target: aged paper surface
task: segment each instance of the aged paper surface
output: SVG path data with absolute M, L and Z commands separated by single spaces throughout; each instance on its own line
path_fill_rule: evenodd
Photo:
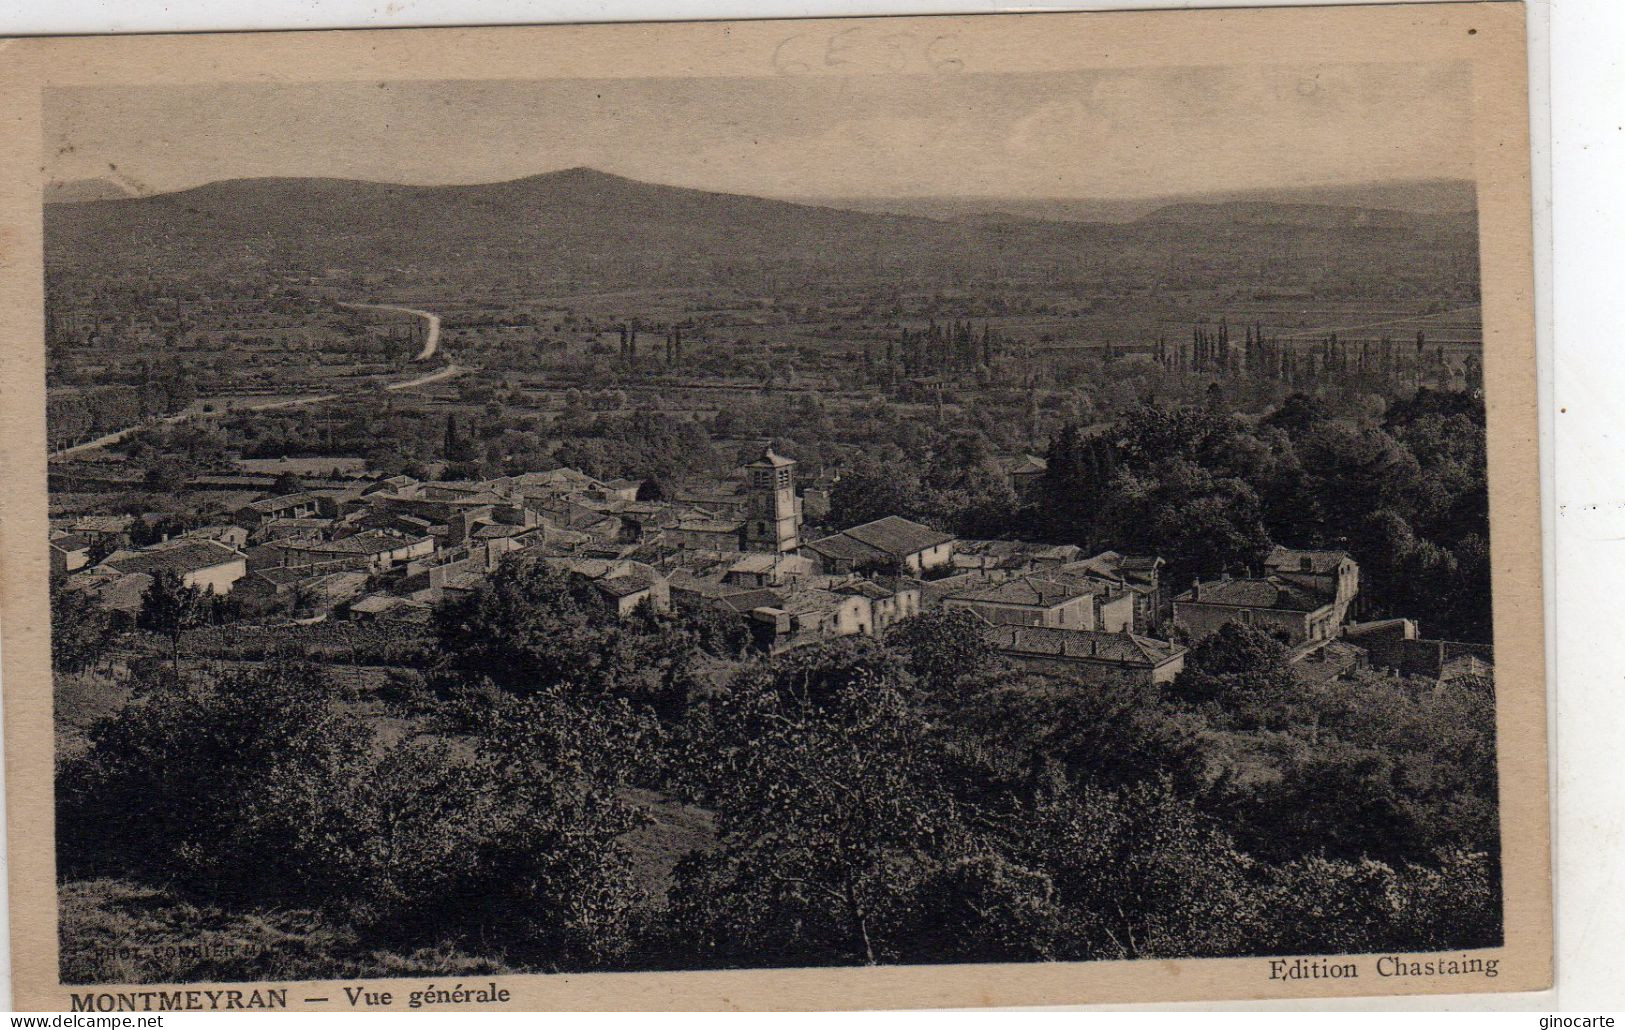
M 20 1009 L 867 1008 L 1517 991 L 1551 983 L 1551 920 L 1523 6 L 1493 4 L 16 40 L 0 49 L 8 138 L 0 184 L 3 651 L 15 997 Z

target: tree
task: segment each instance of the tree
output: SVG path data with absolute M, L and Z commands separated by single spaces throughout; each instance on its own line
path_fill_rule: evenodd
M 328 596 L 320 585 L 305 580 L 294 585 L 287 598 L 287 610 L 292 614 L 307 613 L 317 608 Z
M 1193 794 L 1207 783 L 1207 757 L 1198 734 L 1204 725 L 1163 698 L 1160 687 L 1136 681 L 1108 682 L 1049 682 L 999 677 L 988 687 L 953 706 L 944 721 L 953 728 L 957 748 L 975 753 L 997 748 L 1007 772 L 1029 781 L 1046 769 L 1059 769 L 1074 781 L 1113 789 L 1165 778 L 1184 793 Z M 967 769 L 970 780 L 988 779 L 988 774 Z
M 930 696 L 943 703 L 952 703 L 951 690 L 962 677 L 983 673 L 995 663 L 998 654 L 986 640 L 987 623 L 963 608 L 944 608 L 918 614 L 893 625 L 886 633 L 885 644 L 903 655 L 909 671 Z
M 1429 857 L 1428 837 L 1405 797 L 1397 757 L 1373 749 L 1341 744 L 1322 747 L 1289 764 L 1279 780 L 1245 792 L 1231 803 L 1238 837 L 1253 854 L 1279 863 L 1314 854 L 1349 860 L 1371 858 L 1390 864 Z
M 862 459 L 844 472 L 831 489 L 828 519 L 831 526 L 842 529 L 866 523 L 890 515 L 914 515 L 922 493 L 919 477 L 908 465 L 899 460 L 877 459 Z
M 1121 416 L 1113 428 L 1112 433 L 1120 442 L 1118 449 L 1125 463 L 1141 468 L 1145 468 L 1170 458 L 1180 458 L 1201 463 L 1219 451 L 1239 430 L 1239 424 L 1230 416 L 1192 408 L 1177 408 L 1143 405 Z
M 1218 474 L 1188 458 L 1168 457 L 1143 471 L 1120 468 L 1097 519 L 1117 549 L 1161 555 L 1168 563 L 1166 574 L 1172 582 L 1188 582 L 1195 576 L 1210 576 L 1226 570 L 1258 566 L 1271 548 L 1271 540 L 1263 524 L 1260 498 L 1249 484 L 1238 478 Z
M 730 610 L 726 611 L 707 606 L 684 606 L 674 610 L 672 614 L 674 625 L 689 637 L 694 647 L 705 654 L 722 658 L 739 659 L 752 644 L 749 626 Z
M 644 724 L 624 702 L 573 698 L 561 691 L 545 691 L 527 698 L 508 698 L 483 710 L 476 724 L 477 749 L 469 771 L 474 781 L 485 786 L 477 796 L 485 817 L 476 821 L 449 866 L 467 869 L 458 876 L 459 889 L 448 895 L 420 897 L 418 904 L 441 905 L 439 918 L 431 908 L 421 924 L 430 940 L 449 923 L 469 942 L 495 941 L 510 960 L 551 970 L 602 968 L 624 955 L 632 945 L 632 917 L 644 900 L 633 870 L 625 835 L 651 821 L 622 799 L 630 772 L 644 764 Z
M 1057 542 L 1072 542 L 1087 548 L 1092 547 L 1101 533 L 1097 517 L 1104 496 L 1111 485 L 1117 470 L 1117 445 L 1106 433 L 1086 436 L 1076 424 L 1068 423 L 1052 438 L 1047 454 L 1047 464 L 1037 487 L 1037 529 L 1044 538 Z
M 305 492 L 305 485 L 302 479 L 291 472 L 283 472 L 276 477 L 271 487 L 271 496 L 283 496 Z
M 174 456 L 162 456 L 154 459 L 145 472 L 143 482 L 144 488 L 155 494 L 172 495 L 182 491 L 191 472 L 182 460 Z
M 1498 827 L 1495 698 L 1490 684 L 1468 680 L 1423 686 L 1368 672 L 1323 685 L 1313 698 L 1322 758 L 1336 756 L 1326 749 L 1334 745 L 1362 749 L 1355 753 L 1384 756 L 1392 764 L 1384 770 L 1384 783 L 1393 787 L 1405 821 L 1421 834 L 1395 853 L 1381 840 L 1372 840 L 1368 854 L 1423 858 L 1458 848 L 1492 853 L 1499 845 Z
M 331 704 L 331 686 L 309 666 L 277 663 L 250 673 L 216 677 L 168 678 L 153 685 L 143 701 L 93 726 L 87 751 L 64 768 L 57 800 L 64 866 L 80 875 L 142 876 L 158 882 L 179 881 L 204 889 L 214 898 L 230 903 L 271 895 L 294 901 L 313 869 L 276 864 L 288 849 L 279 846 L 263 851 L 252 843 L 256 831 L 249 812 L 259 794 L 282 779 L 276 771 L 296 765 L 304 778 L 321 780 L 320 795 L 339 786 L 370 747 L 371 733 Z
M 1284 666 L 1286 651 L 1279 641 L 1258 629 L 1232 622 L 1227 624 L 1194 646 L 1187 655 L 1185 670 L 1197 676 L 1218 677 L 1252 673 Z
M 504 691 L 522 695 L 558 688 L 580 696 L 624 698 L 668 718 L 680 714 L 690 683 L 687 665 L 705 637 L 670 617 L 645 610 L 642 616 L 622 620 L 604 606 L 590 581 L 541 560 L 507 557 L 480 589 L 437 607 L 433 623 L 440 647 L 441 673 L 455 686 L 488 682 Z
M 623 838 L 642 821 L 617 795 L 639 739 L 625 705 L 576 704 L 555 691 L 481 706 L 462 742 L 422 735 L 383 740 L 339 698 L 337 688 L 312 667 L 279 662 L 240 675 L 160 682 L 139 705 L 93 727 L 89 749 L 64 767 L 58 799 L 63 865 L 76 875 L 137 877 L 184 886 L 229 906 L 321 907 L 351 922 L 377 944 L 408 950 L 450 944 L 475 944 L 501 961 L 551 970 L 595 969 L 628 950 L 628 916 L 639 901 Z
M 564 683 L 600 683 L 617 670 L 603 668 L 607 660 L 613 664 L 615 627 L 609 625 L 585 580 L 541 561 L 509 558 L 502 562 L 481 589 L 442 604 L 435 612 L 435 630 L 445 662 L 454 670 L 476 680 L 482 677 L 509 691 L 529 692 Z
M 1283 728 L 1303 718 L 1303 689 L 1287 661 L 1286 647 L 1260 630 L 1230 622 L 1199 642 L 1187 654 L 1184 668 L 1171 685 L 1172 695 L 1190 705 L 1205 708 L 1221 721 L 1245 728 Z
M 1008 856 L 991 850 L 926 863 L 899 915 L 896 933 L 898 962 L 1000 962 L 1053 960 L 1064 953 L 1064 912 L 1058 904 L 1053 883 L 1047 873 L 1025 866 Z
M 77 672 L 95 663 L 108 644 L 109 620 L 107 612 L 82 591 L 55 585 L 50 596 L 52 667 L 57 673 Z
M 899 667 L 873 646 L 840 647 L 817 648 L 787 669 L 758 668 L 737 679 L 728 695 L 708 705 L 705 733 L 697 740 L 699 768 L 708 769 L 702 798 L 717 815 L 718 843 L 714 852 L 693 854 L 679 865 L 670 922 L 672 935 L 707 964 L 866 964 L 898 960 L 906 947 L 899 934 L 923 870 L 966 853 L 970 844 L 931 762 L 923 730 L 905 702 Z
M 178 676 L 180 647 L 183 636 L 190 630 L 206 623 L 210 613 L 210 599 L 202 589 L 185 584 L 179 573 L 162 569 L 154 575 L 153 580 L 143 595 L 136 622 L 138 628 L 161 635 L 169 640 L 173 668 Z
M 1252 862 L 1166 781 L 1147 781 L 1116 791 L 1089 784 L 1075 786 L 1059 775 L 1050 775 L 1041 780 L 1028 817 L 1009 827 L 1010 851 L 1017 860 L 1047 872 L 1066 917 L 1067 949 L 1062 958 L 1115 959 L 1236 954 L 1246 948 L 1257 913 L 1257 895 L 1248 882 Z
M 1393 865 L 1369 859 L 1347 860 L 1314 856 L 1269 869 L 1264 895 L 1266 917 L 1261 920 L 1254 946 L 1266 954 L 1343 954 L 1439 951 L 1497 946 L 1503 941 L 1500 886 L 1492 864 L 1484 854 L 1454 850 L 1444 855 L 1438 866 L 1410 864 Z
M 1294 436 L 1301 436 L 1310 432 L 1328 420 L 1330 415 L 1319 401 L 1301 392 L 1296 392 L 1286 397 L 1278 408 L 1263 420 L 1264 424 L 1281 429 Z
M 1299 488 L 1318 516 L 1319 525 L 1299 529 L 1299 540 L 1304 543 L 1334 543 L 1367 513 L 1386 506 L 1402 512 L 1413 510 L 1423 477 L 1416 457 L 1399 441 L 1381 428 L 1367 425 L 1352 426 L 1339 422 L 1321 423 L 1294 444 L 1305 474 Z

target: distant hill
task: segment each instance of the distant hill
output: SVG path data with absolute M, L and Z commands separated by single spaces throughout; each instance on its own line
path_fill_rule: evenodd
M 1426 214 L 1367 207 L 1275 203 L 1262 201 L 1231 201 L 1220 203 L 1182 203 L 1159 208 L 1141 217 L 1138 221 L 1198 225 L 1271 225 L 1326 229 L 1383 228 L 1420 230 L 1449 225 L 1460 226 L 1469 214 Z
M 1277 268 L 1301 260 L 1329 279 L 1433 262 L 1440 243 L 1403 218 L 1306 211 L 1271 217 L 1231 208 L 1214 211 L 1184 205 L 1138 221 L 1086 222 L 1025 217 L 1018 213 L 965 211 L 951 220 L 910 213 L 872 212 L 645 183 L 582 167 L 499 183 L 444 186 L 416 186 L 334 179 L 265 178 L 223 181 L 172 193 L 132 198 L 50 203 L 45 210 L 47 268 L 55 274 L 68 269 L 182 276 L 199 273 L 257 274 L 267 269 L 341 270 L 381 275 L 392 281 L 477 286 L 500 274 L 538 281 L 607 285 L 705 286 L 726 279 L 758 283 L 783 273 L 787 284 L 845 279 L 935 281 L 1023 274 L 1031 278 L 1125 276 L 1157 281 L 1187 265 L 1205 281 L 1253 281 L 1266 253 Z M 1225 246 L 1212 247 L 1192 224 L 1224 225 Z M 1445 245 L 1469 249 L 1474 245 L 1469 225 Z
M 71 261 L 186 260 L 189 253 L 208 253 L 212 263 L 355 267 L 443 265 L 494 260 L 523 260 L 580 273 L 601 267 L 645 267 L 723 257 L 737 261 L 830 259 L 843 263 L 899 260 L 924 249 L 956 253 L 968 244 L 964 229 L 919 217 L 868 214 L 759 198 L 650 184 L 579 167 L 502 183 L 448 186 L 411 186 L 347 180 L 270 178 L 223 181 L 173 193 L 133 199 L 51 204 L 46 215 L 48 257 Z
M 1299 206 L 1359 207 L 1429 216 L 1458 216 L 1476 212 L 1476 186 L 1469 180 L 1439 179 L 1307 187 L 1124 199 L 999 197 L 995 196 L 884 198 L 799 198 L 811 202 L 853 210 L 917 215 L 947 220 L 1011 219 L 1074 222 L 1124 223 L 1139 220 L 1160 209 L 1185 204 L 1222 204 L 1236 202 L 1261 202 Z
M 44 200 L 46 204 L 128 199 L 138 195 L 119 182 L 106 178 L 95 178 L 53 182 L 47 184 L 44 191 Z

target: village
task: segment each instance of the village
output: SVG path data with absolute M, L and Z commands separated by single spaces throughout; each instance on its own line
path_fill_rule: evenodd
M 568 467 L 477 481 L 426 481 L 351 468 L 344 482 L 255 499 L 219 520 L 140 547 L 132 542 L 133 515 L 66 516 L 53 520 L 50 547 L 53 576 L 109 613 L 116 625 L 134 625 L 156 576 L 172 574 L 185 586 L 240 602 L 247 622 L 298 625 L 345 621 L 412 631 L 429 624 L 435 605 L 479 590 L 503 561 L 535 559 L 587 581 L 607 612 L 626 618 L 639 608 L 709 610 L 743 624 L 754 651 L 773 656 L 840 636 L 882 636 L 896 623 L 927 610 L 960 609 L 979 618 L 989 644 L 1015 667 L 1036 674 L 1094 682 L 1170 683 L 1183 669 L 1187 648 L 1233 623 L 1261 630 L 1282 642 L 1302 679 L 1320 682 L 1368 667 L 1437 680 L 1486 675 L 1494 664 L 1490 645 L 1427 638 L 1414 617 L 1360 621 L 1360 569 L 1346 551 L 1275 546 L 1257 570 L 1215 569 L 1189 583 L 1169 583 L 1163 557 L 1018 540 L 961 538 L 894 514 L 835 532 L 825 524 L 832 474 L 802 484 L 796 463 L 767 445 L 730 478 L 689 478 L 652 497 L 645 481 L 598 479 Z M 998 462 L 1012 491 L 1026 493 L 1046 467 L 1044 458 L 1024 453 Z
M 46 521 L 29 522 L 35 570 L 49 554 L 51 834 L 57 975 L 72 984 L 430 981 L 447 986 L 515 975 L 1161 960 L 1316 955 L 1402 955 L 1500 947 L 1519 923 L 1503 918 L 1501 706 L 1493 648 L 1521 655 L 1517 604 L 1492 604 L 1519 541 L 1490 537 L 1490 391 L 1487 347 L 1476 165 L 1400 113 L 1442 88 L 1474 112 L 1481 83 L 1447 70 L 1385 82 L 1316 65 L 1244 76 L 1207 64 L 1165 72 L 851 76 L 852 93 L 825 75 L 467 83 L 447 81 L 133 91 L 110 107 L 64 91 L 45 111 L 95 151 L 97 179 L 47 197 L 43 214 Z M 1062 144 L 1051 98 L 1097 102 L 1106 86 L 1199 118 L 1162 149 L 1125 113 L 1128 153 Z M 1328 135 L 1415 145 L 1426 177 L 1270 144 L 1261 132 L 1312 83 Z M 137 114 L 175 140 L 156 156 L 117 140 Z M 875 125 L 940 126 L 947 148 L 922 150 Z M 236 109 L 232 123 L 193 138 L 200 103 Z M 101 164 L 146 172 L 139 191 L 101 180 Z M 451 117 L 464 146 L 432 154 Z

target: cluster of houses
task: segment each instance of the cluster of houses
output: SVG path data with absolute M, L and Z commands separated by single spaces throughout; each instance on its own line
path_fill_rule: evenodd
M 796 463 L 768 448 L 728 480 L 679 483 L 661 500 L 640 499 L 638 481 L 598 479 L 568 467 L 474 482 L 423 482 L 401 476 L 253 501 L 224 520 L 146 547 L 130 547 L 130 519 L 104 516 L 61 520 L 51 530 L 52 571 L 112 611 L 133 615 L 154 576 L 168 569 L 190 585 L 305 618 L 423 621 L 442 600 L 477 590 L 507 556 L 536 558 L 584 580 L 609 612 L 627 616 L 640 606 L 708 608 L 743 622 L 760 651 L 778 653 L 832 637 L 876 634 L 925 609 L 961 609 L 985 623 L 988 640 L 1014 664 L 1032 671 L 1098 680 L 1170 681 L 1184 666 L 1186 646 L 1233 622 L 1258 627 L 1289 642 L 1294 659 L 1328 677 L 1379 652 L 1395 665 L 1427 666 L 1434 649 L 1407 619 L 1354 625 L 1360 570 L 1345 552 L 1274 549 L 1259 576 L 1198 581 L 1176 596 L 1168 587 L 1161 558 L 1108 551 L 1092 556 L 1071 545 L 959 538 L 896 515 L 807 540 L 803 493 L 797 490 Z

